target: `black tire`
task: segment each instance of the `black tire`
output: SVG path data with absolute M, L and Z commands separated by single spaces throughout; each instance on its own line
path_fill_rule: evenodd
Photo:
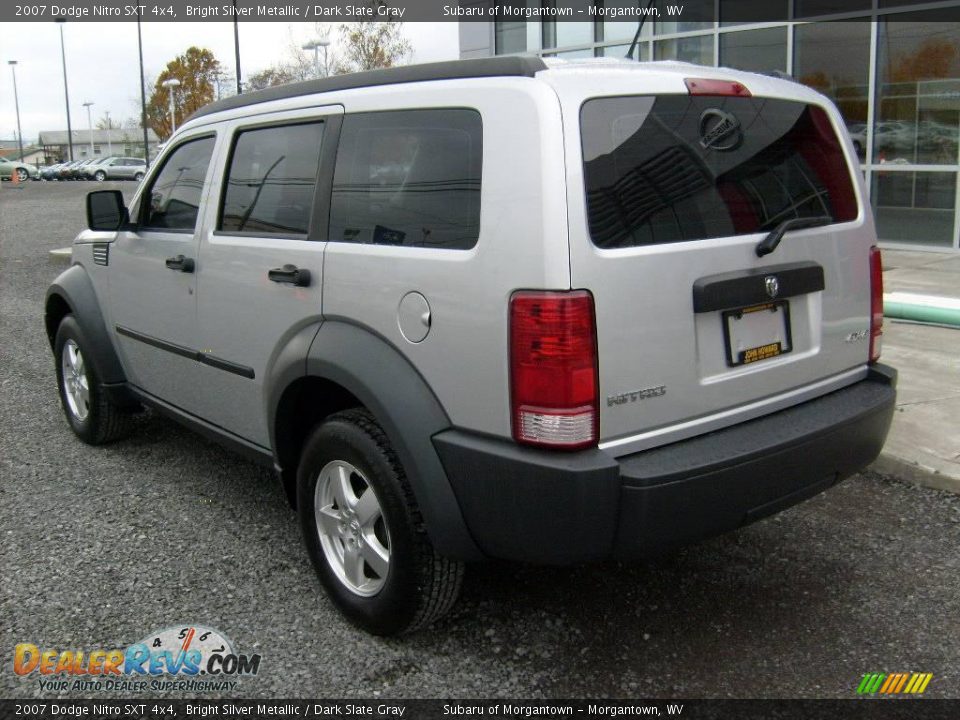
M 15 171 L 18 177 L 18 181 L 22 183 L 27 181 L 29 179 L 29 175 L 27 171 L 23 168 L 17 168 Z
M 144 177 L 144 173 L 140 172 L 139 172 L 135 174 L 134 179 L 137 183 L 138 182 L 142 181 Z
M 131 412 L 112 403 L 101 384 L 89 351 L 91 346 L 73 315 L 66 315 L 59 325 L 54 344 L 56 375 L 61 404 L 68 422 L 75 434 L 83 441 L 92 445 L 104 444 L 121 438 L 128 434 L 133 424 L 133 417 Z M 83 357 L 83 372 L 87 385 L 87 400 L 80 409 L 87 412 L 78 414 L 72 407 L 67 393 L 64 360 L 64 351 L 68 343 L 73 343 Z
M 369 412 L 362 409 L 351 409 L 331 416 L 314 430 L 304 446 L 298 470 L 298 512 L 307 550 L 322 584 L 335 605 L 352 623 L 375 635 L 388 636 L 411 632 L 428 625 L 448 612 L 459 595 L 464 569 L 463 563 L 442 557 L 434 549 L 427 536 L 422 519 L 404 472 L 386 436 Z M 375 594 L 363 596 L 350 588 L 346 581 L 340 578 L 325 553 L 315 513 L 315 498 L 321 471 L 334 461 L 353 465 L 366 485 L 363 493 L 373 490 L 385 527 L 390 561 L 384 577 L 371 582 L 382 583 Z
M 104 171 L 100 170 L 95 173 L 94 177 L 96 181 L 101 182 L 105 180 L 106 180 L 106 174 Z

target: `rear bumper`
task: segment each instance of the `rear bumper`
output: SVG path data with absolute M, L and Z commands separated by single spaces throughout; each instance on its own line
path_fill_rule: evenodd
M 597 449 L 573 453 L 560 453 L 524 448 L 512 443 L 452 430 L 435 435 L 434 442 L 473 538 L 488 557 L 547 564 L 570 564 L 613 556 L 640 557 L 731 530 L 803 501 L 865 467 L 877 457 L 884 443 L 894 411 L 896 370 L 877 364 L 865 380 L 806 403 L 703 436 L 619 458 Z

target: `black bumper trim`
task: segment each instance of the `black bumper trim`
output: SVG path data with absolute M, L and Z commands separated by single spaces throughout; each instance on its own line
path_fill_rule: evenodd
M 509 442 L 452 429 L 434 436 L 434 442 L 473 538 L 486 555 L 502 559 L 549 564 L 570 564 L 613 556 L 640 557 L 731 530 L 801 502 L 865 467 L 877 457 L 885 440 L 894 411 L 896 372 L 884 366 L 874 366 L 865 380 L 794 407 L 689 440 L 619 458 L 596 449 L 573 453 L 560 453 L 523 448 Z

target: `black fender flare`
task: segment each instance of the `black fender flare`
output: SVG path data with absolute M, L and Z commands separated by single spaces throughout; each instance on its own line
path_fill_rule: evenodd
M 66 304 L 91 345 L 87 350 L 102 384 L 109 385 L 122 384 L 126 382 L 125 374 L 107 330 L 93 284 L 86 270 L 76 263 L 59 275 L 48 288 L 45 299 L 45 324 L 52 349 L 57 329 L 62 314 L 60 300 Z
M 320 325 L 305 329 L 292 338 L 290 346 L 297 352 L 281 351 L 270 378 L 269 413 L 271 444 L 277 448 L 275 433 L 277 408 L 286 387 L 299 377 L 310 376 L 330 381 L 347 390 L 375 416 L 393 446 L 405 470 L 432 543 L 440 554 L 460 560 L 480 560 L 483 555 L 468 531 L 460 507 L 432 441 L 434 435 L 451 427 L 451 422 L 431 389 L 409 361 L 387 341 L 372 332 L 352 324 L 327 320 Z M 313 337 L 305 357 L 300 353 L 312 333 Z

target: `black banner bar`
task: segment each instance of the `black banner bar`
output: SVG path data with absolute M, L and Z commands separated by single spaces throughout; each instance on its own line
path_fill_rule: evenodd
M 712 23 L 717 20 L 714 0 L 658 0 L 648 7 L 647 3 L 600 2 L 588 3 L 578 0 L 406 0 L 236 0 L 139 0 L 65 0 L 54 2 L 43 0 L 16 0 L 0 3 L 0 22 L 65 20 L 83 22 L 136 21 L 137 17 L 146 22 L 224 21 L 275 22 L 426 21 L 475 22 L 485 21 L 628 22 L 644 18 L 648 21 Z M 722 23 L 788 21 L 783 4 L 761 0 L 741 0 L 720 8 Z M 817 3 L 816 19 L 862 20 L 871 10 L 854 12 L 841 0 Z M 926 4 L 924 21 L 960 21 L 960 3 L 951 1 Z M 911 3 L 906 2 L 900 7 L 892 3 L 881 3 L 881 13 L 910 10 Z M 812 19 L 800 14 L 802 9 L 798 4 L 795 19 Z
M 952 720 L 960 716 L 960 700 L 908 699 L 792 700 L 542 700 L 406 700 L 362 699 L 314 700 L 205 700 L 119 699 L 106 695 L 101 700 L 0 700 L 0 719 L 46 719 L 77 718 L 116 720 L 163 720 L 191 718 L 274 718 L 278 720 L 343 717 L 366 719 L 399 718 L 419 720 L 426 718 L 622 718 L 628 717 L 677 718 L 696 720 L 878 720 Z

